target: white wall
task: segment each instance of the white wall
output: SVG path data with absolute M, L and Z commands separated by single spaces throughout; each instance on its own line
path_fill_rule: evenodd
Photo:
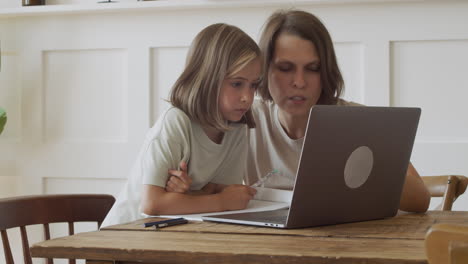
M 136 3 L 116 4 L 104 12 L 99 5 L 82 6 L 71 7 L 53 6 L 16 8 L 17 0 L 5 2 L 0 10 L 0 35 L 2 51 L 2 69 L 0 73 L 0 105 L 7 110 L 9 120 L 5 131 L 0 137 L 0 196 L 47 193 L 78 193 L 101 192 L 117 195 L 147 131 L 165 105 L 163 99 L 183 67 L 187 47 L 197 32 L 211 23 L 225 22 L 239 26 L 257 40 L 262 23 L 277 8 L 294 6 L 314 13 L 322 19 L 332 34 L 346 83 L 345 98 L 370 105 L 417 106 L 422 107 L 422 116 L 412 158 L 413 163 L 422 175 L 449 174 L 468 174 L 468 130 L 466 98 L 468 94 L 467 68 L 468 52 L 468 2 L 455 1 L 287 1 L 285 5 L 275 1 L 230 2 L 226 1 L 186 1 L 186 6 L 173 7 L 165 1 L 145 3 L 149 8 L 138 8 Z M 464 195 L 454 206 L 454 210 L 468 210 L 468 195 Z

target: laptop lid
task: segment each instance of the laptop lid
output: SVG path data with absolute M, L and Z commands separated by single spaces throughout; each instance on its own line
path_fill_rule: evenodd
M 377 219 L 394 216 L 398 211 L 401 194 L 415 137 L 420 114 L 420 108 L 380 107 L 339 106 L 317 105 L 311 109 L 307 128 L 289 210 L 280 212 L 262 212 L 216 215 L 202 218 L 205 220 L 286 228 L 296 228 Z M 279 214 L 284 214 L 284 220 L 266 221 L 269 215 L 279 218 Z

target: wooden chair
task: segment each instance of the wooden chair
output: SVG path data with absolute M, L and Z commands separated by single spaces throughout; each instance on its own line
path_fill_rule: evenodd
M 425 243 L 426 254 L 429 264 L 464 264 L 468 263 L 468 225 L 438 224 L 434 224 L 426 234 Z
M 6 264 L 14 264 L 7 233 L 7 229 L 19 227 L 21 235 L 24 260 L 24 264 L 32 264 L 29 248 L 28 238 L 26 230 L 26 226 L 40 224 L 44 225 L 44 232 L 45 240 L 50 240 L 50 234 L 49 223 L 63 222 L 68 223 L 68 227 L 69 235 L 74 234 L 74 222 L 98 222 L 98 228 L 111 208 L 115 201 L 114 197 L 110 195 L 100 194 L 68 194 L 64 195 L 48 195 L 26 196 L 8 198 L 0 199 L 0 229 L 3 245 Z M 53 264 L 53 259 L 48 259 L 46 263 Z M 75 260 L 69 260 L 69 263 L 75 263 Z
M 422 178 L 425 184 L 428 188 L 431 195 L 431 197 L 443 197 L 442 202 L 438 209 L 445 211 L 451 211 L 453 203 L 460 195 L 464 193 L 467 187 L 468 183 L 468 178 L 464 176 L 458 175 L 445 175 L 441 176 L 423 176 Z

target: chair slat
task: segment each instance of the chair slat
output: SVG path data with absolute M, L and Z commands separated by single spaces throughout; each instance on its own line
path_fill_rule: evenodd
M 452 205 L 455 199 L 456 192 L 458 184 L 459 179 L 455 176 L 450 175 L 448 178 L 447 183 L 447 188 L 444 194 L 443 199 L 442 210 L 445 211 L 449 211 L 452 209 Z
M 74 223 L 72 222 L 68 222 L 69 231 L 69 235 L 74 235 Z
M 50 240 L 50 227 L 48 223 L 44 223 L 46 224 L 43 224 L 44 228 L 44 236 L 45 240 Z M 47 264 L 53 264 L 53 259 L 47 259 Z
M 72 222 L 68 222 L 69 231 L 69 235 L 73 235 L 74 233 L 74 223 Z M 76 261 L 73 259 L 69 259 L 69 264 L 76 264 Z
M 13 259 L 9 242 L 7 232 L 6 230 L 1 230 L 1 234 L 4 251 L 5 258 L 6 264 L 14 264 L 14 263 Z
M 28 238 L 27 235 L 26 228 L 25 226 L 21 226 L 20 229 L 22 241 L 23 250 L 24 262 L 26 264 L 32 264 L 32 259 L 30 255 L 29 248 Z
M 45 240 L 50 240 L 50 228 L 48 223 L 44 223 L 46 224 L 43 224 L 44 228 L 44 236 Z

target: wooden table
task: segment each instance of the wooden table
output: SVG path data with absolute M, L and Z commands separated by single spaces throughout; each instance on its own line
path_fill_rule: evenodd
M 157 218 L 140 220 L 131 223 L 104 228 L 100 231 L 84 233 L 37 243 L 31 247 L 32 257 L 88 259 L 88 263 L 161 263 L 340 263 L 383 263 L 427 263 L 424 245 L 425 234 L 434 223 L 468 224 L 468 212 L 452 212 L 432 211 L 425 214 L 407 214 L 387 219 L 302 229 L 279 229 L 207 222 L 196 222 L 164 228 L 158 231 L 152 228 L 143 228 L 142 223 L 157 220 Z

